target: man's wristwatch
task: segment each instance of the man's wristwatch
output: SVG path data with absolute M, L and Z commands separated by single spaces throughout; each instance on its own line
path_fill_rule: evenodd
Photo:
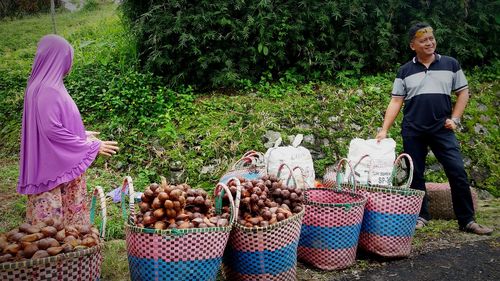
M 459 127 L 461 126 L 461 119 L 458 117 L 452 117 L 451 119 L 455 124 L 458 128 Z

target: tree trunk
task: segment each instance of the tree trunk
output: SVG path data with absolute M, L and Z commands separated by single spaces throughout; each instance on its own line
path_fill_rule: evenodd
M 51 0 L 51 16 L 53 29 L 53 33 L 56 34 L 57 34 L 55 19 L 55 5 L 54 0 Z

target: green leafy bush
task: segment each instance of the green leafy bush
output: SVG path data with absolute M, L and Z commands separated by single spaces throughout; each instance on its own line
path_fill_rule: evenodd
M 439 46 L 438 51 L 458 58 L 464 66 L 483 65 L 493 59 L 498 59 L 499 31 L 498 16 L 500 4 L 487 0 L 471 1 L 380 1 L 376 0 L 286 1 L 248 1 L 236 0 L 230 1 L 214 0 L 190 1 L 181 0 L 169 1 L 154 0 L 150 1 L 124 0 L 123 10 L 136 37 L 141 60 L 145 69 L 165 77 L 171 85 L 188 84 L 214 87 L 229 86 L 241 86 L 241 80 L 257 82 L 264 73 L 270 73 L 277 79 L 289 70 L 300 74 L 308 79 L 342 78 L 341 74 L 358 75 L 364 73 L 391 69 L 396 65 L 410 59 L 412 55 L 408 47 L 407 30 L 411 24 L 417 21 L 427 21 L 435 27 Z
M 0 3 L 0 19 L 7 17 L 16 17 L 20 16 L 36 14 L 37 13 L 50 11 L 51 0 L 2 0 Z M 61 4 L 61 0 L 54 0 L 55 7 L 59 7 Z

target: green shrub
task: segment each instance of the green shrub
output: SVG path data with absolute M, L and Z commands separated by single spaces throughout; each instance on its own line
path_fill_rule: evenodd
M 0 19 L 7 17 L 18 17 L 20 16 L 37 14 L 37 13 L 50 11 L 51 0 L 2 0 L 0 3 Z M 54 0 L 55 8 L 59 7 L 61 4 L 61 0 Z
M 358 75 L 364 73 L 392 69 L 397 63 L 403 63 L 411 58 L 406 32 L 410 25 L 417 21 L 427 21 L 435 27 L 439 47 L 438 51 L 458 58 L 464 66 L 482 65 L 498 57 L 499 34 L 500 26 L 497 21 L 500 4 L 486 0 L 472 1 L 401 1 L 353 0 L 311 1 L 240 1 L 204 0 L 195 2 L 182 0 L 168 1 L 154 1 L 124 0 L 123 10 L 137 39 L 142 64 L 146 69 L 166 78 L 171 85 L 188 84 L 214 87 L 229 86 L 241 86 L 241 80 L 257 82 L 264 73 L 268 72 L 278 79 L 289 70 L 300 74 L 308 79 L 321 79 L 341 78 L 339 74 Z

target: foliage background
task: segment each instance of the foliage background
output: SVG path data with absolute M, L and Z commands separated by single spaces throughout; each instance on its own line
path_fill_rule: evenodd
M 240 0 L 160 1 L 125 0 L 123 6 L 124 13 L 137 39 L 137 46 L 143 68 L 164 77 L 170 85 L 190 84 L 211 87 L 240 87 L 242 80 L 258 81 L 264 73 L 269 72 L 275 77 L 282 77 L 286 71 L 298 74 L 307 79 L 334 79 L 340 76 L 386 71 L 408 60 L 413 55 L 408 47 L 407 31 L 411 24 L 420 21 L 427 21 L 434 27 L 438 43 L 438 51 L 451 56 L 459 57 L 462 64 L 467 67 L 482 65 L 499 57 L 500 5 L 498 1 L 484 0 L 411 1 L 345 0 L 316 1 L 310 0 L 276 0 L 246 1 Z
M 31 15 L 36 14 L 42 12 L 46 12 L 50 11 L 50 6 L 51 0 L 2 0 L 0 3 L 0 19 L 7 17 L 13 18 L 27 15 Z M 53 0 L 56 8 L 61 6 L 61 0 Z
M 263 136 L 267 130 L 279 131 L 284 138 L 297 133 L 313 135 L 315 139 L 313 148 L 322 154 L 314 161 L 317 174 L 320 178 L 325 168 L 347 154 L 349 140 L 355 137 L 370 138 L 374 136 L 383 119 L 395 73 L 393 68 L 375 73 L 361 72 L 365 67 L 332 71 L 332 79 L 315 80 L 309 78 L 310 72 L 297 68 L 275 71 L 264 66 L 258 71 L 265 71 L 255 79 L 237 78 L 235 83 L 239 88 L 220 87 L 214 90 L 204 90 L 196 85 L 171 87 L 162 77 L 142 69 L 141 59 L 144 54 L 137 50 L 137 38 L 121 23 L 130 21 L 121 17 L 114 4 L 100 2 L 97 10 L 84 10 L 71 14 L 60 11 L 57 16 L 58 31 L 75 46 L 75 60 L 73 68 L 65 83 L 81 111 L 87 129 L 101 131 L 102 138 L 118 140 L 122 149 L 117 156 L 109 159 L 99 158 L 94 164 L 95 171 L 91 184 L 102 184 L 109 189 L 119 184 L 120 178 L 128 173 L 136 179 L 139 189 L 169 172 L 169 164 L 179 160 L 184 166 L 188 184 L 211 189 L 221 175 L 246 151 L 252 149 L 265 151 Z M 488 64 L 465 68 L 473 95 L 464 117 L 464 128 L 458 135 L 466 159 L 467 169 L 475 186 L 491 191 L 496 196 L 500 195 L 499 146 L 498 113 L 500 65 L 496 59 L 491 59 Z M 47 14 L 15 20 L 5 20 L 0 22 L 0 56 L 0 157 L 16 159 L 19 149 L 19 136 L 24 89 L 39 38 L 51 31 L 50 18 Z M 445 181 L 444 173 L 438 169 L 427 171 L 428 180 Z M 401 145 L 398 118 L 389 134 Z M 103 177 L 103 171 L 112 172 L 117 178 Z M 436 160 L 430 156 L 428 166 L 436 166 Z M 339 55 L 338 62 L 346 62 L 349 58 Z M 468 59 L 459 54 L 458 59 L 462 61 Z M 398 58 L 390 64 L 407 60 Z M 208 172 L 203 172 L 206 167 L 213 168 Z

